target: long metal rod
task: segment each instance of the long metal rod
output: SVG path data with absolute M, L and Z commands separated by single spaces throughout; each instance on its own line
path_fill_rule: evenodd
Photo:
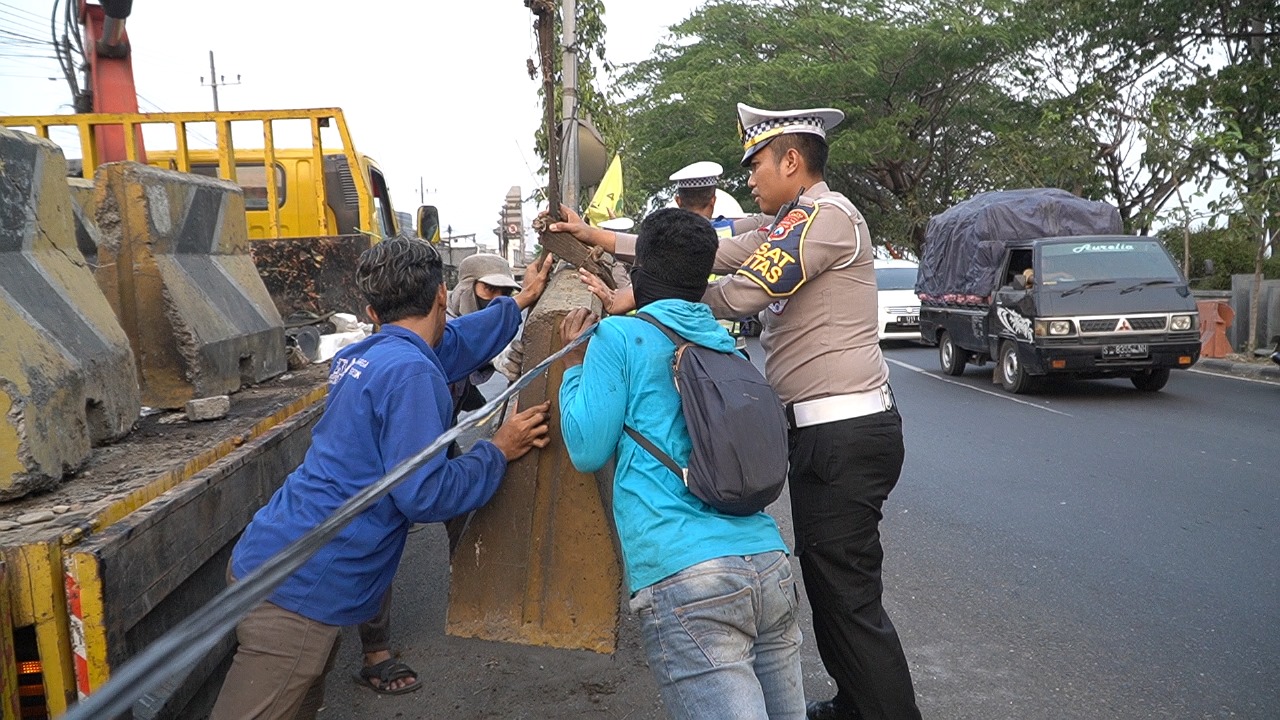
M 493 417 L 507 400 L 569 351 L 589 338 L 596 326 L 592 325 L 582 335 L 538 364 L 474 414 L 445 432 L 423 450 L 404 460 L 379 480 L 358 492 L 326 519 L 254 570 L 224 590 L 196 612 L 156 640 L 141 653 L 127 662 L 96 692 L 73 707 L 63 716 L 63 720 L 96 720 L 118 716 L 130 710 L 136 701 L 175 674 L 186 670 L 209 651 L 249 611 L 268 597 L 277 586 L 297 570 L 317 551 L 334 538 L 346 524 L 388 494 L 406 478 L 431 458 L 448 447 L 461 433 Z

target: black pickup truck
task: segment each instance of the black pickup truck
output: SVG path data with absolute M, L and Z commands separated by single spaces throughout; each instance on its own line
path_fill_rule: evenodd
M 994 222 L 964 222 L 950 226 L 980 237 L 968 244 L 944 237 L 947 223 L 931 223 L 916 287 L 921 297 L 921 338 L 938 346 L 942 371 L 958 376 L 968 364 L 996 360 L 996 379 L 1011 393 L 1033 390 L 1045 376 L 1066 375 L 1083 378 L 1128 377 L 1139 391 L 1157 391 L 1167 383 L 1172 369 L 1191 367 L 1199 358 L 1200 346 L 1197 309 L 1186 282 L 1165 248 L 1155 239 L 1107 233 L 1039 236 L 1042 232 L 1117 228 L 1118 217 L 1110 217 L 1105 204 L 1081 200 L 1061 191 L 1016 191 L 984 195 L 1004 195 L 1014 208 L 999 211 Z M 1093 222 L 1062 222 L 1073 215 L 1093 215 Z M 993 198 L 977 196 L 988 210 Z

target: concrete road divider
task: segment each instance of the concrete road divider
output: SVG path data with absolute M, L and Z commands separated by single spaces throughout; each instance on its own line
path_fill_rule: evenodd
M 453 554 L 446 632 L 456 636 L 612 653 L 616 647 L 622 575 L 612 527 L 611 510 L 612 472 L 602 480 L 603 489 L 592 475 L 578 472 L 571 463 L 559 427 L 557 399 L 564 366 L 556 363 L 543 375 L 533 380 L 519 395 L 519 407 L 528 408 L 549 399 L 553 401 L 549 446 L 533 450 L 508 466 L 505 478 L 492 500 L 471 517 Z M 575 270 L 558 271 L 523 327 L 525 372 L 560 349 L 559 322 L 573 308 L 595 304 L 590 292 L 579 281 Z
M 95 221 L 100 237 L 96 278 L 137 353 L 144 405 L 180 409 L 190 399 L 226 394 L 283 373 L 287 369 L 283 325 L 250 255 L 242 191 L 233 183 L 126 162 L 101 165 L 95 177 Z
M 0 501 L 51 487 L 88 459 L 91 445 L 117 439 L 128 432 L 139 414 L 139 393 L 134 358 L 128 340 L 77 247 L 63 153 L 54 145 L 31 135 L 0 129 L 0 334 Z

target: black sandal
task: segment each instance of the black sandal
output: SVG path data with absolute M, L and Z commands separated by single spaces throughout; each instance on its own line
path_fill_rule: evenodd
M 392 658 L 370 666 L 363 666 L 358 675 L 353 677 L 354 681 L 380 694 L 389 695 L 397 695 L 415 691 L 421 688 L 417 673 L 404 663 Z M 412 678 L 415 682 L 394 690 L 389 687 L 391 683 L 406 678 Z M 377 680 L 379 684 L 374 684 L 373 680 Z

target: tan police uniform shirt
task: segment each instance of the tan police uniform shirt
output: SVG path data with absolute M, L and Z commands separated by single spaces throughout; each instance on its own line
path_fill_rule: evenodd
M 754 216 L 736 221 L 733 229 L 741 234 L 721 240 L 713 272 L 730 273 L 709 287 L 703 299 L 719 318 L 743 318 L 762 312 L 763 329 L 760 339 L 766 354 L 766 377 L 785 403 L 873 390 L 888 382 L 888 369 L 879 347 L 876 323 L 878 304 L 871 237 L 861 214 L 848 199 L 821 182 L 807 190 L 796 207 L 773 227 L 769 216 Z M 634 257 L 634 236 L 617 234 L 617 255 Z

